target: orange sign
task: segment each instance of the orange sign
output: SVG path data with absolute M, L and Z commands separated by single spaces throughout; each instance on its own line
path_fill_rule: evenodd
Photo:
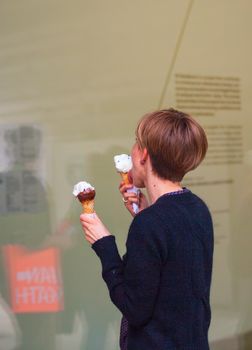
M 51 312 L 61 311 L 63 308 L 63 291 L 62 280 L 60 270 L 59 251 L 55 248 L 49 248 L 44 250 L 31 252 L 20 246 L 10 245 L 3 247 L 9 283 L 10 297 L 10 305 L 14 313 Z

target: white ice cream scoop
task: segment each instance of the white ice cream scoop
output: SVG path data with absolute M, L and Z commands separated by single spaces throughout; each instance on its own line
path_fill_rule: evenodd
M 129 171 L 132 167 L 132 163 L 131 156 L 126 154 L 120 154 L 122 155 L 118 155 L 114 156 L 114 158 L 115 166 L 118 172 L 126 173 L 130 172 Z
M 74 185 L 73 194 L 73 195 L 77 197 L 79 193 L 88 190 L 86 189 L 92 190 L 96 189 L 88 183 L 84 181 L 81 181 Z

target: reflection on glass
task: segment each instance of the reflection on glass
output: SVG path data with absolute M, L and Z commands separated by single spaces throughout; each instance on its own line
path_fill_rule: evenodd
M 0 175 L 0 211 L 2 264 L 1 269 L 1 294 L 12 313 L 21 335 L 17 348 L 21 350 L 37 349 L 54 349 L 54 334 L 57 311 L 62 308 L 62 292 L 57 249 L 44 246 L 50 234 L 50 218 L 46 190 L 38 171 L 42 164 L 40 151 L 42 140 L 42 131 L 37 127 L 30 125 L 24 125 L 17 127 L 6 126 L 2 129 L 3 140 L 2 159 L 5 160 L 2 173 Z
M 75 344 L 76 349 L 103 349 L 105 344 L 111 336 L 116 321 L 115 314 L 111 314 L 111 306 L 104 296 L 104 290 L 99 289 L 102 283 L 98 272 L 93 273 L 92 261 L 93 253 L 84 240 L 79 223 L 80 207 L 73 197 L 65 216 L 58 225 L 55 231 L 52 231 L 51 214 L 52 208 L 44 166 L 47 154 L 42 153 L 43 145 L 43 129 L 36 125 L 29 125 L 13 126 L 7 125 L 2 127 L 0 142 L 3 146 L 0 152 L 0 156 L 2 160 L 0 176 L 0 213 L 1 235 L 1 259 L 0 280 L 2 301 L 0 305 L 2 312 L 4 325 L 0 325 L 1 331 L 5 333 L 6 349 L 31 350 L 51 350 L 67 347 L 61 343 L 63 338 L 68 336 L 71 344 Z M 83 176 L 83 162 L 81 158 L 75 159 L 65 157 L 65 179 L 70 186 Z M 94 164 L 102 163 L 105 170 L 107 159 L 94 157 L 93 163 L 88 167 L 93 170 Z M 90 279 L 87 284 L 87 275 Z

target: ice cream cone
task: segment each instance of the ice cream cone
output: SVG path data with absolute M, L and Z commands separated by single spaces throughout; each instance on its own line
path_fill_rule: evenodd
M 123 181 L 126 185 L 130 184 L 128 176 L 128 173 L 126 172 L 127 173 L 123 172 L 119 172 L 120 175 Z
M 132 180 L 133 180 L 131 176 L 129 180 L 129 173 L 132 168 L 132 160 L 130 155 L 124 154 L 120 154 L 122 155 L 115 155 L 114 158 L 115 167 L 117 171 L 120 175 L 125 185 L 130 185 L 132 186 L 125 191 L 128 192 L 132 192 L 138 195 L 139 194 L 139 190 L 133 185 Z M 139 209 L 138 204 L 134 203 L 132 203 L 133 210 L 135 214 L 138 213 Z
M 94 212 L 94 199 L 90 200 L 86 200 L 82 202 L 81 202 L 83 210 L 83 213 L 86 214 L 93 214 Z
M 88 183 L 84 181 L 81 181 L 75 185 L 73 191 L 73 195 L 78 199 L 82 206 L 83 212 L 83 213 L 88 214 L 93 214 L 94 212 L 94 199 L 96 194 L 95 189 L 95 188 Z

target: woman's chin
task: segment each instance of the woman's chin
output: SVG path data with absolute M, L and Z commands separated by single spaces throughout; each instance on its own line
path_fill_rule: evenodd
M 132 178 L 132 182 L 135 187 L 140 188 L 144 188 L 145 186 L 143 182 L 138 179 Z
M 129 182 L 133 184 L 136 187 L 140 188 L 144 188 L 145 186 L 144 187 L 144 182 L 138 177 L 137 177 L 135 173 L 130 170 L 128 174 Z

